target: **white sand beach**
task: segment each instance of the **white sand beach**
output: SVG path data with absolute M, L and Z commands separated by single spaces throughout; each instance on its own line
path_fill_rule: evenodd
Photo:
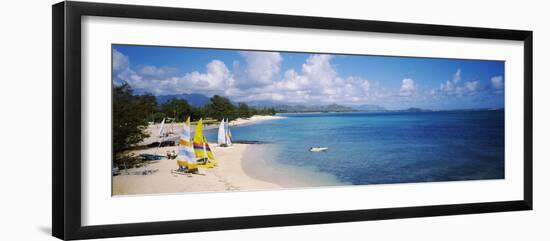
M 216 143 L 209 143 L 215 155 L 218 165 L 213 168 L 199 169 L 200 174 L 184 175 L 176 174 L 171 171 L 178 168 L 176 161 L 167 159 L 151 162 L 143 167 L 122 170 L 121 175 L 113 176 L 112 183 L 112 195 L 119 195 L 194 192 L 253 190 L 277 189 L 282 187 L 275 182 L 255 177 L 249 173 L 260 172 L 255 170 L 265 167 L 261 162 L 245 168 L 244 160 L 251 162 L 243 157 L 252 144 L 243 144 L 237 143 L 229 147 L 218 147 Z M 262 121 L 284 118 L 277 116 L 255 116 L 245 119 L 240 118 L 230 122 L 229 126 L 239 126 L 253 124 Z M 165 155 L 167 151 L 177 151 L 179 146 L 158 147 L 133 151 L 134 154 L 151 153 Z M 157 134 L 161 125 L 149 125 L 148 132 L 152 135 L 141 143 L 146 145 L 159 140 Z M 175 134 L 167 139 L 180 137 L 176 134 L 181 131 L 183 124 L 176 123 L 164 127 Z M 205 129 L 218 128 L 219 124 L 205 126 Z M 145 176 L 141 174 L 147 169 L 154 172 Z M 192 130 L 197 126 L 192 125 Z
M 214 144 L 212 147 L 215 154 L 218 166 L 206 169 L 200 169 L 200 175 L 187 175 L 173 174 L 172 171 L 178 168 L 175 160 L 164 159 L 152 164 L 139 168 L 132 168 L 127 170 L 122 170 L 122 174 L 113 177 L 112 182 L 113 186 L 112 195 L 141 194 L 166 193 L 193 192 L 224 191 L 275 189 L 280 188 L 279 185 L 250 177 L 244 170 L 243 165 L 242 156 L 245 152 L 249 144 L 235 144 L 231 147 L 225 148 L 218 147 Z M 161 154 L 169 150 L 177 150 L 176 146 L 172 147 L 165 147 L 159 148 L 158 153 Z M 146 170 L 157 170 L 153 174 L 147 175 L 142 175 L 136 174 Z M 151 150 L 143 150 L 135 153 L 143 153 Z
M 255 115 L 249 118 L 238 118 L 234 120 L 229 122 L 230 127 L 240 126 L 253 124 L 264 121 L 271 120 L 282 119 L 286 117 L 278 116 Z M 146 145 L 155 142 L 159 141 L 158 135 L 160 128 L 160 124 L 156 123 L 158 124 L 149 125 L 146 131 L 150 136 L 142 141 L 139 145 Z M 178 140 L 178 133 L 180 133 L 183 127 L 183 123 L 169 123 L 165 125 L 165 131 L 170 135 L 163 140 Z M 205 124 L 203 129 L 214 129 L 219 127 L 219 123 L 215 124 Z M 196 127 L 197 126 L 192 124 L 191 128 L 193 132 Z
M 278 116 L 269 116 L 255 115 L 249 118 L 238 118 L 235 120 L 229 122 L 229 126 L 239 126 L 257 123 L 260 122 L 270 120 L 282 119 L 286 117 Z

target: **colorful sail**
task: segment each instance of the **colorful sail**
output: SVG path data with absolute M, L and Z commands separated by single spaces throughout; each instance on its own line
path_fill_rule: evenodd
M 203 158 L 207 158 L 213 160 L 215 159 L 212 151 L 208 144 L 206 137 L 203 134 L 203 130 L 202 117 L 198 122 L 194 137 L 193 144 L 194 151 L 196 158 L 202 159 Z
M 196 164 L 195 156 L 193 146 L 193 144 L 191 140 L 191 131 L 190 118 L 187 118 L 187 121 L 184 123 L 183 128 L 180 134 L 179 144 L 180 146 L 178 152 L 178 159 L 177 161 L 180 166 L 184 166 L 189 167 L 189 164 L 194 165 L 192 164 Z
M 226 144 L 229 145 L 227 146 L 232 145 L 232 138 L 231 131 L 230 131 L 228 118 L 227 118 L 224 125 L 225 125 L 225 130 Z
M 222 146 L 227 144 L 226 137 L 226 126 L 224 122 L 224 120 L 223 118 L 219 126 L 218 133 L 218 145 Z

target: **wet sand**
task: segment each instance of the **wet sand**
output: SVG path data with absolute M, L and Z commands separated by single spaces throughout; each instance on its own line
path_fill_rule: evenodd
M 122 175 L 114 176 L 112 180 L 113 186 L 112 195 L 143 194 L 166 193 L 224 191 L 255 190 L 277 189 L 282 187 L 276 184 L 251 177 L 245 173 L 243 165 L 242 158 L 249 144 L 234 144 L 233 146 L 224 148 L 215 146 L 215 143 L 212 147 L 214 152 L 218 166 L 206 169 L 199 169 L 200 174 L 187 175 L 173 174 L 172 171 L 178 167 L 175 160 L 164 159 L 140 168 L 133 168 L 121 171 Z M 165 153 L 168 150 L 176 150 L 178 147 L 163 147 L 158 150 L 159 155 Z M 145 170 L 150 170 L 155 171 L 151 174 L 147 175 L 140 175 Z M 151 150 L 142 150 L 137 153 L 150 153 Z
M 199 169 L 199 174 L 180 175 L 172 172 L 178 168 L 176 160 L 165 159 L 152 162 L 143 167 L 121 170 L 121 174 L 112 177 L 112 195 L 119 195 L 178 193 L 217 192 L 232 191 L 273 190 L 284 188 L 297 188 L 342 185 L 336 178 L 329 174 L 322 173 L 311 169 L 294 167 L 277 163 L 272 160 L 273 154 L 278 150 L 275 144 L 247 144 L 237 143 L 229 147 L 220 147 L 214 143 L 210 144 L 218 164 L 215 168 Z M 230 126 L 237 126 L 253 124 L 260 121 L 284 118 L 276 116 L 255 116 L 248 119 L 238 119 L 230 122 Z M 158 148 L 148 148 L 132 152 L 137 155 L 144 153 L 165 155 L 167 151 L 178 151 L 178 145 Z M 181 130 L 183 124 L 174 124 L 171 128 L 176 133 Z M 158 133 L 158 124 L 149 126 L 150 133 Z M 219 125 L 211 125 L 206 128 L 217 128 Z M 143 171 L 150 171 L 147 175 L 143 175 Z

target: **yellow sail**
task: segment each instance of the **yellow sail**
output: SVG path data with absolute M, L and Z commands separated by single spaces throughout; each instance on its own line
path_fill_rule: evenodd
M 207 158 L 213 160 L 215 159 L 211 149 L 210 148 L 206 138 L 203 134 L 203 130 L 202 117 L 198 122 L 194 137 L 193 144 L 194 152 L 196 157 L 200 159 L 205 158 Z

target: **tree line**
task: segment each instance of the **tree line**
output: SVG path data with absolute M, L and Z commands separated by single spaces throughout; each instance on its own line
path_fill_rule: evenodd
M 217 95 L 214 95 L 207 104 L 201 107 L 195 107 L 191 105 L 184 99 L 173 98 L 162 104 L 158 105 L 156 112 L 150 114 L 150 121 L 157 123 L 161 121 L 165 118 L 174 118 L 176 122 L 184 122 L 189 116 L 192 122 L 202 118 L 211 118 L 220 121 L 224 118 L 228 118 L 230 121 L 238 118 L 248 118 L 254 115 L 273 115 L 277 113 L 274 108 L 254 108 L 249 106 L 245 103 L 240 102 L 235 105 L 228 98 Z
M 156 97 L 150 94 L 134 95 L 132 88 L 127 83 L 119 86 L 115 86 L 113 90 L 113 145 L 114 163 L 119 164 L 135 158 L 129 155 L 127 151 L 149 136 L 146 131 L 147 127 L 150 122 L 160 123 L 164 118 L 173 118 L 177 122 L 184 122 L 189 116 L 193 122 L 201 118 L 206 119 L 214 119 L 220 121 L 224 118 L 228 118 L 231 120 L 238 118 L 246 118 L 256 115 L 273 115 L 277 112 L 272 108 L 253 108 L 244 103 L 233 104 L 228 98 L 216 95 L 210 98 L 210 102 L 202 107 L 195 107 L 189 104 L 186 100 L 174 98 L 160 105 L 157 102 Z

